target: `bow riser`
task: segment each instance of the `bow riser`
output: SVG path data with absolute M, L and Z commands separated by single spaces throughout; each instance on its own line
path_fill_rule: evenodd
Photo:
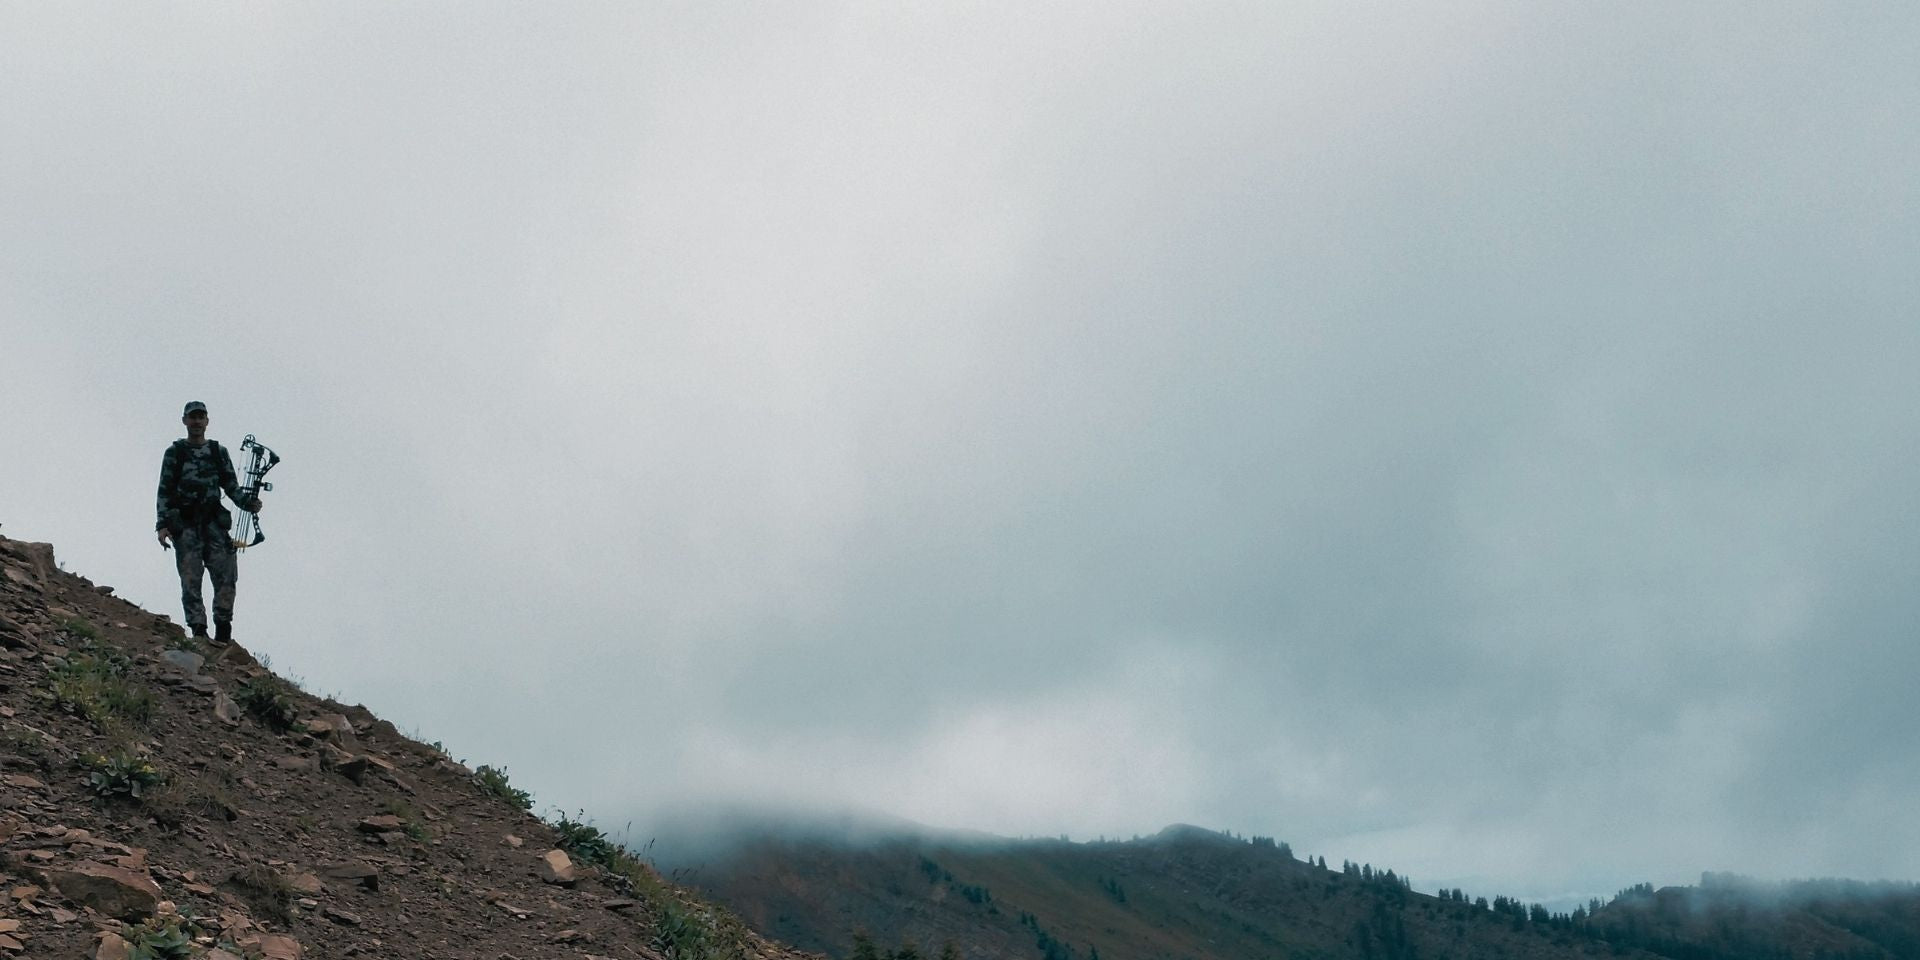
M 261 494 L 272 491 L 272 484 L 264 480 L 265 475 L 280 462 L 280 457 L 274 451 L 257 441 L 250 433 L 244 439 L 242 447 L 249 455 L 242 492 L 250 500 L 257 500 Z M 260 527 L 257 512 L 242 509 L 230 537 L 235 550 L 242 550 L 265 541 L 265 537 Z

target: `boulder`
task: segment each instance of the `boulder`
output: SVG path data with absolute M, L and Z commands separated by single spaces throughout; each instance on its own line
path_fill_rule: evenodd
M 161 891 L 145 871 L 138 871 L 112 865 L 90 862 L 83 862 L 66 868 L 48 868 L 41 871 L 47 883 L 74 902 L 108 916 L 123 920 L 138 921 L 152 914 L 161 900 Z
M 198 674 L 205 663 L 205 656 L 185 650 L 171 649 L 161 653 L 161 659 L 166 665 L 187 676 Z

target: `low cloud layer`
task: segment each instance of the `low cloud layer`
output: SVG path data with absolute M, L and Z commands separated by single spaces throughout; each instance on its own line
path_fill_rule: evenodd
M 718 799 L 875 808 L 936 825 L 1014 833 L 1131 836 L 1180 820 L 1288 839 L 1299 852 L 1379 863 L 1431 884 L 1543 897 L 1735 870 L 1762 876 L 1920 877 L 1920 839 L 1906 810 L 1920 780 L 1906 679 L 1915 675 L 1916 361 L 1914 47 L 1920 16 L 1896 4 L 1833 15 L 1794 5 L 1630 5 L 1576 12 L 1491 2 L 1414 11 L 1366 4 L 891 8 L 503 10 L 57 7 L 0 12 L 0 342 L 6 362 L 0 533 L 56 542 L 65 562 L 156 611 L 175 611 L 170 565 L 147 533 L 153 471 L 187 398 L 208 402 L 217 439 L 256 433 L 286 456 L 263 519 L 270 541 L 242 561 L 240 636 L 280 668 L 510 773 L 544 802 L 617 822 Z

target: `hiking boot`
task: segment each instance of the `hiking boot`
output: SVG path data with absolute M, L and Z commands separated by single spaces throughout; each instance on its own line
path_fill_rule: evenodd
M 194 640 L 209 640 L 210 637 L 205 627 L 193 627 L 191 636 Z
M 215 621 L 216 632 L 212 642 L 218 645 L 227 645 L 232 643 L 231 621 Z

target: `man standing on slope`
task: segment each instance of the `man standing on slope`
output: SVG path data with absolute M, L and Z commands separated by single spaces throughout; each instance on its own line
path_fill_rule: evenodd
M 258 497 L 244 494 L 228 451 L 205 436 L 209 418 L 205 404 L 195 400 L 185 405 L 182 419 L 189 436 L 175 441 L 163 456 L 157 498 L 157 538 L 162 547 L 177 546 L 176 557 L 187 624 L 196 638 L 207 638 L 206 612 L 201 595 L 203 571 L 211 574 L 214 586 L 213 615 L 216 632 L 213 641 L 220 644 L 232 643 L 231 624 L 237 575 L 237 553 L 229 532 L 231 516 L 219 501 L 222 490 L 241 508 L 254 513 L 262 507 Z

